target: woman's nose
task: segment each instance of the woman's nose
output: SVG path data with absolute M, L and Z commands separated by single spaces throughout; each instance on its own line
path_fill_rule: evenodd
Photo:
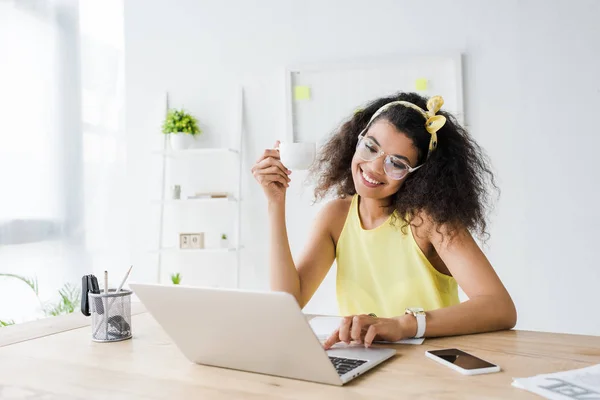
M 387 157 L 384 155 L 379 157 L 372 161 L 371 161 L 373 169 L 376 172 L 383 175 L 385 173 L 384 170 L 385 158 Z

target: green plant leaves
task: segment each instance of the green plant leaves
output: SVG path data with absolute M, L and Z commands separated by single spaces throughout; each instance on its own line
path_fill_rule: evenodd
M 44 310 L 45 314 L 49 316 L 55 316 L 59 315 L 72 313 L 78 306 L 81 300 L 80 295 L 80 289 L 68 283 L 59 290 L 60 299 L 58 303 L 52 304 Z
M 76 286 L 66 283 L 58 292 L 61 299 L 57 302 L 43 307 L 44 314 L 47 316 L 55 316 L 74 312 L 79 306 L 81 299 L 80 289 Z M 0 277 L 13 278 L 22 281 L 30 287 L 40 302 L 38 284 L 37 277 L 29 278 L 15 274 L 0 273 Z M 14 324 L 13 320 L 4 321 L 0 320 L 0 326 L 5 326 Z
M 172 109 L 168 111 L 167 116 L 163 124 L 162 128 L 162 132 L 166 134 L 173 133 L 179 133 L 177 132 L 187 133 L 192 135 L 201 134 L 202 132 L 198 126 L 196 118 L 191 115 L 184 110 Z
M 5 277 L 14 278 L 20 280 L 26 284 L 33 290 L 37 297 L 39 294 L 39 290 L 38 286 L 37 277 L 34 277 L 33 279 L 22 276 L 21 275 L 4 273 L 0 273 L 0 277 Z
M 181 283 L 182 278 L 180 273 L 172 274 L 171 275 L 171 280 L 174 285 L 177 285 Z

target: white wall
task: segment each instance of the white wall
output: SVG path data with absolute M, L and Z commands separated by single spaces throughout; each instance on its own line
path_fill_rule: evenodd
M 519 328 L 524 329 L 600 334 L 600 319 L 595 309 L 599 279 L 594 255 L 599 223 L 597 176 L 600 169 L 593 163 L 600 141 L 593 119 L 600 107 L 600 25 L 600 3 L 596 1 L 430 1 L 425 4 L 406 1 L 282 1 L 278 0 L 217 2 L 182 0 L 176 2 L 131 0 L 125 1 L 126 78 L 128 147 L 133 263 L 139 266 L 136 279 L 153 279 L 155 260 L 145 252 L 155 238 L 153 212 L 147 197 L 159 178 L 150 152 L 162 115 L 162 92 L 170 89 L 181 104 L 223 95 L 235 81 L 245 84 L 247 133 L 244 149 L 244 264 L 243 287 L 267 288 L 266 203 L 248 171 L 262 150 L 284 135 L 285 104 L 282 68 L 289 64 L 445 52 L 465 53 L 465 114 L 470 131 L 487 150 L 495 166 L 502 195 L 494 213 L 486 253 L 513 296 L 519 311 Z M 310 305 L 312 311 L 335 312 L 334 290 L 331 279 Z M 212 267 L 202 266 L 204 273 Z

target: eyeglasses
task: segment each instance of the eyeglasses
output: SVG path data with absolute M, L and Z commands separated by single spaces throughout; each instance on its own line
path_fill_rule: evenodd
M 356 149 L 356 153 L 363 161 L 373 161 L 378 158 L 385 155 L 384 170 L 387 176 L 394 180 L 400 180 L 408 174 L 413 172 L 420 168 L 422 165 L 413 168 L 404 160 L 393 155 L 387 154 L 381 150 L 380 146 L 371 138 L 361 134 Z

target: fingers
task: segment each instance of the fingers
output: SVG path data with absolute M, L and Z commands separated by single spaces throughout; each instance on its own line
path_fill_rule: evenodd
M 283 165 L 279 159 L 279 158 L 272 157 L 268 157 L 262 161 L 255 166 L 260 169 L 269 167 L 270 166 L 276 166 L 285 174 L 290 174 L 292 170 L 289 170 Z
M 266 157 L 261 161 L 256 164 L 252 167 L 252 172 L 254 172 L 274 166 L 278 167 L 285 176 L 291 174 L 291 171 L 286 168 L 279 160 L 278 158 L 272 157 Z
M 290 172 L 278 161 L 272 158 L 267 158 L 257 165 L 255 169 L 258 173 L 263 174 L 279 174 L 286 179 L 289 180 L 288 176 L 291 172 Z
M 342 321 L 338 330 L 339 334 L 339 339 L 347 344 L 349 344 L 351 340 L 350 329 L 351 329 L 352 321 L 352 317 L 344 317 Z
M 397 330 L 393 324 L 396 320 L 390 319 L 373 317 L 368 315 L 357 315 L 344 317 L 339 328 L 330 335 L 323 345 L 327 350 L 340 341 L 349 344 L 353 341 L 360 343 L 364 343 L 365 348 L 371 347 L 375 340 L 386 340 L 395 341 L 397 336 Z
M 344 317 L 338 330 L 339 340 L 349 344 L 353 341 L 360 343 L 362 343 L 369 326 L 377 322 L 377 319 L 366 315 L 359 315 L 355 316 Z
M 360 316 L 355 316 L 352 318 L 351 337 L 351 338 L 359 343 L 361 342 L 362 336 L 362 332 L 364 321 L 363 322 Z
M 279 166 L 272 166 L 264 169 L 262 171 L 263 174 L 274 174 L 279 175 L 285 179 L 288 183 L 291 180 L 286 172 L 283 172 Z
M 276 167 L 272 167 L 264 170 L 254 170 L 253 174 L 258 182 L 262 184 L 277 181 L 285 185 L 289 185 L 290 179 L 287 175 L 283 173 Z
M 379 332 L 380 325 L 378 324 L 369 325 L 363 340 L 365 347 L 369 348 L 377 336 Z M 327 339 L 323 344 L 324 349 L 327 350 L 329 349 L 337 343 L 343 341 L 340 337 L 340 329 L 336 329 Z
M 252 172 L 256 180 L 263 185 L 267 185 L 273 182 L 277 182 L 285 187 L 289 187 L 290 180 L 289 175 L 292 172 L 285 168 L 278 158 L 271 157 L 267 157 L 252 167 Z
M 339 329 L 336 329 L 328 338 L 323 344 L 324 349 L 326 350 L 330 348 L 337 343 L 341 341 L 339 337 Z
M 366 332 L 369 326 L 375 322 L 376 320 L 369 316 L 365 315 L 358 315 L 353 317 L 352 321 L 351 336 L 352 339 L 359 343 L 361 343 Z
M 258 158 L 256 162 L 257 164 L 264 160 L 265 159 L 270 158 L 268 157 L 274 158 L 279 160 L 280 156 L 279 155 L 279 150 L 277 149 L 265 149 L 262 155 Z
M 289 187 L 289 179 L 283 177 L 279 174 L 261 174 L 256 177 L 256 180 L 263 185 L 267 185 L 275 182 L 280 184 L 284 186 L 285 187 Z
M 381 325 L 375 324 L 371 325 L 370 325 L 365 335 L 364 340 L 364 344 L 367 348 L 371 346 L 376 337 L 378 333 L 379 327 Z
M 273 157 L 274 158 L 279 159 L 279 148 L 280 142 L 281 141 L 277 140 L 274 145 L 275 146 L 271 149 L 266 149 L 261 156 L 257 159 L 256 163 L 258 163 L 265 159 L 269 157 Z

